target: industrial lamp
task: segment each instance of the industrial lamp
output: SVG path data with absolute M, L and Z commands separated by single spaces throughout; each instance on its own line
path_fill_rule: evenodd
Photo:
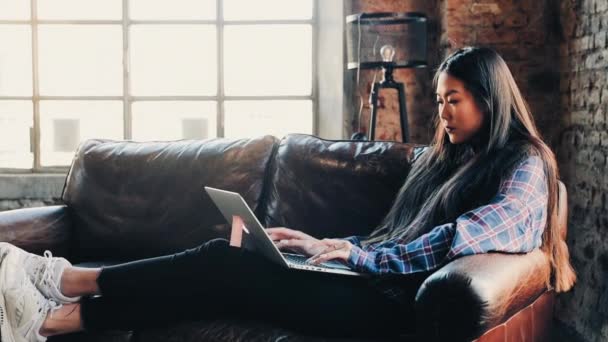
M 403 142 L 408 142 L 409 134 L 406 104 L 405 87 L 403 83 L 394 81 L 393 70 L 397 68 L 418 68 L 426 66 L 427 16 L 416 12 L 406 13 L 362 13 L 346 16 L 348 69 L 357 69 L 358 73 L 362 69 L 383 69 L 383 79 L 378 82 L 374 82 L 370 94 L 370 102 L 371 112 L 368 139 L 374 141 L 376 124 L 379 90 L 386 88 L 396 89 L 398 93 L 400 122 Z M 364 138 L 363 132 L 355 133 L 354 138 Z

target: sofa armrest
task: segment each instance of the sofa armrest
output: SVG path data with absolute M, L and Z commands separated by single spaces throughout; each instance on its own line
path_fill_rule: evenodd
M 13 210 L 0 212 L 0 241 L 4 242 L 8 242 L 24 249 L 30 252 L 40 254 L 47 250 L 51 250 L 53 254 L 65 256 L 68 252 L 71 224 L 68 213 L 68 208 L 62 204 L 58 206 L 52 206 Z
M 434 341 L 470 341 L 478 337 L 490 328 L 503 322 L 533 301 L 546 290 L 550 268 L 548 259 L 544 253 L 538 249 L 528 254 L 507 254 L 495 253 L 474 255 L 456 259 L 435 272 L 424 281 L 416 296 L 416 314 L 419 330 L 425 338 Z

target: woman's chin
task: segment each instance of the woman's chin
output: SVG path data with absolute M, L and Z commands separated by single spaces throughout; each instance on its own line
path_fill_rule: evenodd
M 450 143 L 455 144 L 460 144 L 461 142 L 460 140 L 455 137 L 454 137 L 450 135 L 448 135 L 448 136 Z

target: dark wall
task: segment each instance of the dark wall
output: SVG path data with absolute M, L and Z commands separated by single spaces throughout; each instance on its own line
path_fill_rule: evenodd
M 608 86 L 607 82 L 608 66 L 608 1 L 578 1 L 562 1 L 560 11 L 560 17 L 563 28 L 563 39 L 560 45 L 560 88 L 561 108 L 560 113 L 563 129 L 557 150 L 558 159 L 563 179 L 569 190 L 569 230 L 568 243 L 579 280 L 573 291 L 561 296 L 556 313 L 557 318 L 592 342 L 608 341 L 608 174 L 607 170 L 608 142 L 607 120 L 608 108 Z

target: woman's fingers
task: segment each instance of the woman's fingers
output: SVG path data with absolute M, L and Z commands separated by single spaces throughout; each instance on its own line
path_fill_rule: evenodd
M 350 253 L 345 250 L 341 249 L 338 249 L 327 252 L 324 252 L 316 255 L 307 260 L 312 264 L 320 264 L 332 260 L 340 260 L 347 261 Z
M 311 240 L 289 239 L 284 239 L 275 243 L 279 249 L 283 248 L 291 250 L 304 255 L 315 255 L 325 250 L 326 249 L 326 245 L 318 240 Z
M 337 259 L 347 261 L 350 255 L 351 246 L 349 242 L 345 241 L 335 240 L 325 240 L 326 243 L 330 243 L 326 247 L 322 252 L 315 255 L 308 259 L 309 262 L 313 264 L 319 264 L 331 260 Z
M 278 240 L 275 244 L 279 249 L 287 249 L 291 250 L 296 251 L 304 250 L 308 242 L 306 240 L 290 239 L 280 239 L 282 240 Z
M 266 231 L 273 241 L 281 240 L 286 239 L 294 239 L 309 240 L 314 239 L 313 237 L 300 231 L 282 227 L 276 227 L 272 228 L 267 228 Z

